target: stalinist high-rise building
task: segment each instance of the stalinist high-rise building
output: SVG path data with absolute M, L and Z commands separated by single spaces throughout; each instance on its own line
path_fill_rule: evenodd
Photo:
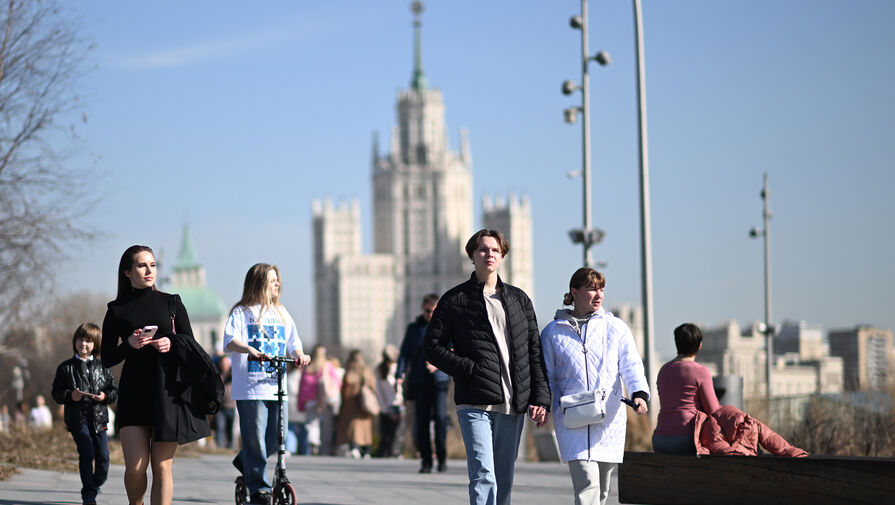
M 471 159 L 467 133 L 461 129 L 460 152 L 450 150 L 447 138 L 443 95 L 439 89 L 430 88 L 422 68 L 420 3 L 414 2 L 414 67 L 409 89 L 399 91 L 397 99 L 397 125 L 392 129 L 389 153 L 380 153 L 379 139 L 374 135 L 372 152 L 373 254 L 361 252 L 361 220 L 358 202 L 334 204 L 329 201 L 315 201 L 313 207 L 316 333 L 317 341 L 333 349 L 360 348 L 368 359 L 377 358 L 386 343 L 400 344 L 406 325 L 419 314 L 421 298 L 428 293 L 441 293 L 468 278 L 473 268 L 464 250 L 465 242 L 474 231 Z M 511 251 L 501 271 L 502 279 L 531 293 L 533 285 L 531 215 L 527 197 L 504 204 L 485 202 L 483 226 L 499 229 L 511 241 Z

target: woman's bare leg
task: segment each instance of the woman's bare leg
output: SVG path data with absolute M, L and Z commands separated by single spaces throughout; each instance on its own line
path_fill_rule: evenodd
M 125 463 L 124 482 L 128 499 L 130 505 L 142 505 L 147 486 L 147 470 L 150 459 L 150 428 L 146 426 L 127 426 L 120 429 L 119 435 Z
M 153 442 L 151 445 L 152 485 L 151 494 L 151 505 L 171 505 L 173 497 L 173 460 L 178 445 L 177 442 Z

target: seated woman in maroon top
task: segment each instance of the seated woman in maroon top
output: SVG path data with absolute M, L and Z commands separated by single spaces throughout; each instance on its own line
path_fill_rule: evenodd
M 675 454 L 695 454 L 694 432 L 695 418 L 698 410 L 710 415 L 720 408 L 713 384 L 711 374 L 707 368 L 695 362 L 696 355 L 701 347 L 703 337 L 701 331 L 696 325 L 686 323 L 677 327 L 674 331 L 675 344 L 678 354 L 676 358 L 662 366 L 657 377 L 657 387 L 660 403 L 657 426 L 652 437 L 653 449 L 657 452 Z

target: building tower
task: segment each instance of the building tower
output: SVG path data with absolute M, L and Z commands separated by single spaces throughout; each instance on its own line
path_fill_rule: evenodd
M 206 272 L 204 267 L 199 261 L 191 241 L 188 226 L 185 225 L 177 261 L 172 270 L 170 291 L 180 295 L 181 300 L 189 315 L 190 323 L 195 338 L 210 354 L 223 353 L 222 343 L 223 330 L 227 314 L 227 308 L 220 296 L 208 289 L 206 283 Z
M 446 137 L 445 108 L 441 91 L 429 88 L 422 66 L 420 3 L 414 1 L 414 67 L 410 87 L 398 92 L 397 111 L 398 122 L 392 133 L 390 153 L 379 156 L 378 140 L 374 137 L 372 165 L 374 253 L 394 255 L 398 268 L 395 273 L 403 288 L 395 317 L 405 324 L 417 315 L 422 297 L 429 292 L 440 293 L 465 279 L 469 270 L 464 250 L 465 242 L 473 231 L 472 179 L 467 136 L 462 132 L 462 147 L 459 153 L 450 151 Z M 388 340 L 393 342 L 402 337 L 390 335 Z
M 440 90 L 430 88 L 422 68 L 420 2 L 414 2 L 414 55 L 413 72 L 409 88 L 397 92 L 397 123 L 392 129 L 389 152 L 380 154 L 379 138 L 374 132 L 371 158 L 373 214 L 373 254 L 361 252 L 361 219 L 357 202 L 335 206 L 330 202 L 314 201 L 313 208 L 315 311 L 317 340 L 336 353 L 358 347 L 371 363 L 377 362 L 385 343 L 400 344 L 407 324 L 419 314 L 422 297 L 430 292 L 440 294 L 467 279 L 473 269 L 465 252 L 465 243 L 473 232 L 473 213 L 471 159 L 467 132 L 461 129 L 459 153 L 449 150 L 446 134 L 444 101 Z M 512 252 L 501 270 L 502 278 L 532 293 L 532 243 L 530 205 L 524 197 L 504 205 L 489 206 L 485 213 L 486 226 L 499 229 L 510 237 Z
M 532 248 L 533 244 L 530 202 L 526 194 L 518 199 L 515 195 L 510 195 L 507 202 L 500 197 L 493 199 L 485 195 L 482 201 L 482 218 L 483 228 L 500 230 L 510 243 L 510 252 L 500 267 L 500 276 L 503 281 L 520 288 L 532 297 L 534 292 L 533 269 L 532 261 L 533 253 Z

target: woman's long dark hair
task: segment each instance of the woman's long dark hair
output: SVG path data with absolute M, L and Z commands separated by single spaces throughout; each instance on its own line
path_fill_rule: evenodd
M 154 253 L 150 247 L 142 245 L 133 245 L 125 250 L 121 257 L 118 269 L 117 292 L 116 300 L 120 300 L 129 294 L 133 289 L 130 280 L 125 274 L 125 272 L 131 270 L 134 264 L 135 256 L 141 252 L 149 252 L 155 260 Z M 156 290 L 155 283 L 151 289 Z

